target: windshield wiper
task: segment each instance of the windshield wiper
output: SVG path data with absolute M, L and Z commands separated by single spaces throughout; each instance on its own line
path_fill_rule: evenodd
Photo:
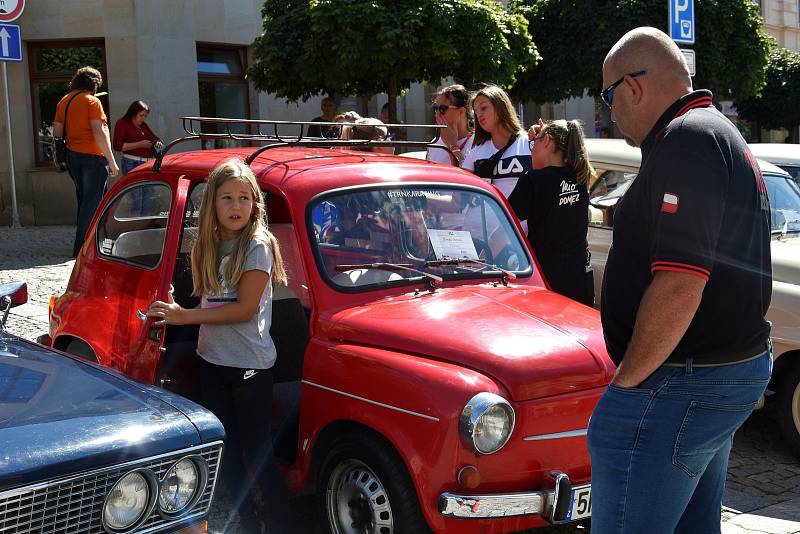
M 433 260 L 428 261 L 423 265 L 428 266 L 444 266 L 451 265 L 455 266 L 462 265 L 466 263 L 479 265 L 485 268 L 491 268 L 501 274 L 501 280 L 504 285 L 507 285 L 509 281 L 515 281 L 517 278 L 516 274 L 501 268 L 493 264 L 489 264 L 478 260 L 466 258 L 462 258 L 460 259 L 455 259 Z
M 376 263 L 350 264 L 339 264 L 334 267 L 335 271 L 342 272 L 359 269 L 379 269 L 389 271 L 408 271 L 419 275 L 427 279 L 432 290 L 438 287 L 442 287 L 444 283 L 443 278 L 414 268 L 409 264 L 400 264 L 384 262 L 378 262 Z

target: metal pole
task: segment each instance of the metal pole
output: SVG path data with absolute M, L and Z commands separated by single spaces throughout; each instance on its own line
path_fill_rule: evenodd
M 11 119 L 8 89 L 8 79 L 6 62 L 2 60 L 2 67 L 3 87 L 5 106 L 5 110 L 7 122 L 9 158 L 10 177 L 12 204 L 12 228 L 18 228 L 21 226 L 19 216 L 17 201 L 15 181 L 14 154 L 11 127 Z

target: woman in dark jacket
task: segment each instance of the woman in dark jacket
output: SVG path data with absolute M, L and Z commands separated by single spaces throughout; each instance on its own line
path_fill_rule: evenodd
M 578 121 L 555 120 L 543 124 L 541 120 L 528 131 L 531 146 L 532 170 L 523 174 L 509 198 L 509 202 L 520 220 L 528 220 L 528 238 L 547 281 L 554 291 L 590 306 L 594 304 L 594 286 L 589 257 L 587 237 L 589 217 L 588 185 L 596 174 L 588 160 L 582 127 Z

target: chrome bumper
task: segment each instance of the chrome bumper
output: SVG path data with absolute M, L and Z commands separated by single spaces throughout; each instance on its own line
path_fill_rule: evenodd
M 531 492 L 484 495 L 462 495 L 445 492 L 439 496 L 439 511 L 443 516 L 452 518 L 475 519 L 509 517 L 525 515 L 544 515 L 546 520 L 556 523 L 561 522 L 557 514 L 563 516 L 564 506 L 568 506 L 573 491 L 589 486 L 591 484 L 585 484 L 573 487 L 563 479 L 556 483 L 555 489 Z M 558 507 L 557 502 L 567 500 Z

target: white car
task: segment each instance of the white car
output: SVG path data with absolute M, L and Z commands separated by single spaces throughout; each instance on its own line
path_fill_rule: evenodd
M 762 143 L 750 143 L 749 147 L 756 158 L 764 160 L 777 166 L 789 173 L 796 183 L 800 184 L 800 144 Z
M 772 240 L 773 292 L 767 319 L 771 321 L 775 363 L 772 380 L 767 393 L 767 401 L 776 407 L 781 432 L 797 456 L 800 457 L 800 188 L 787 172 L 768 162 L 759 159 L 759 165 L 767 186 L 772 215 Z M 597 307 L 600 302 L 601 283 L 612 239 L 613 217 L 614 208 L 637 175 L 641 160 L 641 150 L 629 146 L 622 139 L 586 139 L 590 160 L 599 176 L 590 187 L 590 207 L 591 215 L 588 238 L 594 272 Z

